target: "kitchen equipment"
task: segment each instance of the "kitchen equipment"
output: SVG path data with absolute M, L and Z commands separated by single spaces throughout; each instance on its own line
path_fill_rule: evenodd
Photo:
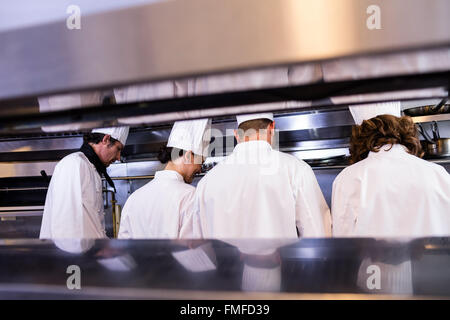
M 338 165 L 348 165 L 349 163 L 349 157 L 345 155 L 339 155 L 341 156 L 336 156 L 324 158 L 314 159 L 304 159 L 304 161 L 313 167 L 331 166 Z
M 450 104 L 446 104 L 448 97 L 443 99 L 435 106 L 430 105 L 426 106 L 410 108 L 403 110 L 404 114 L 411 117 L 420 116 L 434 115 L 437 114 L 450 113 Z
M 440 137 L 438 128 L 437 123 L 438 122 L 434 121 L 432 122 L 432 126 L 433 140 L 436 141 L 437 141 Z
M 112 210 L 113 226 L 113 230 L 114 238 L 118 238 L 119 229 L 120 225 L 121 213 L 121 208 L 120 206 L 115 199 L 114 197 L 111 202 L 112 204 Z
M 420 134 L 425 138 L 426 142 L 430 144 L 434 144 L 434 142 L 432 138 L 430 138 L 430 137 L 426 131 L 420 123 L 416 123 L 416 127 Z
M 422 136 L 427 140 L 422 143 L 422 146 L 426 154 L 426 157 L 434 158 L 435 157 L 450 157 L 450 138 L 440 138 L 438 126 L 436 121 L 432 121 L 432 127 L 433 139 L 431 139 L 420 123 L 417 123 L 417 127 Z
M 427 156 L 432 157 L 450 157 L 450 138 L 438 138 L 433 144 L 427 143 L 426 144 L 426 148 L 424 148 Z
M 103 189 L 103 190 L 106 194 L 111 193 L 111 204 L 112 222 L 113 234 L 113 238 L 118 238 L 119 229 L 120 225 L 121 213 L 121 207 L 116 199 L 116 196 L 114 191 L 110 189 Z M 108 202 L 108 199 L 105 200 Z
M 46 170 L 41 170 L 40 173 L 43 178 L 44 178 L 47 183 L 50 183 L 50 179 L 45 171 Z

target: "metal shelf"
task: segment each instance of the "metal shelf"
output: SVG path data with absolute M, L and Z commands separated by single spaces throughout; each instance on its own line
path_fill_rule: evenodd
M 343 169 L 349 166 L 350 165 L 331 165 L 329 166 L 311 166 L 313 170 L 336 169 Z M 442 165 L 449 164 L 450 164 L 450 158 L 446 158 L 444 159 L 423 159 L 425 160 L 429 162 L 430 162 Z
M 415 117 L 411 117 L 414 123 L 419 123 L 437 121 L 450 121 L 450 113 L 446 113 L 448 114 L 441 114 L 425 116 Z
M 13 220 L 15 216 L 16 217 L 42 216 L 43 212 L 44 206 L 19 206 L 15 207 L 1 207 L 0 210 L 0 220 L 2 221 Z

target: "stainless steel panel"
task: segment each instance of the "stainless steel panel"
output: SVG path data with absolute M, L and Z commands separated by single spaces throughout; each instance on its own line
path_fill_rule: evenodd
M 98 13 L 82 17 L 82 26 L 80 30 L 68 30 L 65 20 L 43 25 L 0 33 L 0 70 L 9 76 L 0 78 L 0 100 L 31 95 L 41 95 L 85 89 L 109 88 L 126 84 L 262 67 L 322 60 L 351 55 L 446 45 L 450 44 L 450 30 L 447 24 L 450 3 L 445 0 L 424 1 L 420 0 L 346 0 L 340 1 L 326 0 L 191 0 L 187 1 L 171 1 Z M 371 5 L 378 5 L 381 9 L 382 29 L 370 31 L 365 24 L 369 16 L 366 10 Z
M 325 112 L 311 112 L 300 114 L 275 114 L 276 128 L 281 131 L 287 131 L 313 129 L 340 126 L 353 125 L 354 122 L 348 108 L 341 110 Z M 74 137 L 59 137 L 55 134 L 47 137 L 40 137 L 23 139 L 17 138 L 0 140 L 0 152 L 17 152 L 40 151 L 72 149 L 78 149 L 81 145 L 83 141 L 82 136 Z M 171 129 L 171 122 L 167 127 L 157 128 L 139 129 L 131 132 L 126 145 L 155 143 L 160 142 L 167 142 Z M 234 116 L 220 122 L 213 122 L 212 128 L 216 133 L 221 131 L 222 135 L 233 136 L 233 130 L 237 129 L 237 124 Z
M 45 170 L 48 176 L 52 175 L 57 162 L 35 162 L 31 163 L 0 163 L 0 178 L 11 177 L 19 177 L 36 176 L 40 176 L 41 170 Z
M 25 0 L 17 0 L 13 2 L 4 2 L 0 3 L 0 32 L 8 30 L 18 29 L 66 19 L 68 15 L 66 12 L 69 5 L 75 5 L 79 6 L 82 13 L 84 15 L 127 7 L 163 1 L 168 0 L 112 0 L 106 1 L 76 0 L 61 0 L 56 2 L 52 0 L 42 0 L 36 2 Z
M 130 176 L 136 176 L 153 175 L 156 171 L 164 169 L 165 165 L 158 161 L 148 161 L 144 162 L 131 162 L 126 164 L 127 168 L 127 175 Z
M 83 142 L 83 137 L 57 137 L 55 138 L 48 138 L 20 140 L 17 139 L 13 140 L 6 140 L 0 141 L 0 152 L 18 152 L 41 151 L 55 150 L 74 149 L 79 149 Z
M 43 215 L 43 211 L 42 210 L 40 211 L 16 211 L 0 212 L 0 218 L 3 220 L 8 220 L 8 218 L 13 217 L 26 217 L 37 216 L 41 216 Z
M 42 206 L 26 206 L 22 207 L 0 207 L 0 210 L 1 212 L 21 210 L 25 211 L 30 210 L 43 210 L 44 207 Z
M 46 190 L 49 188 L 45 187 L 15 187 L 11 188 L 7 187 L 8 188 L 0 188 L 0 192 L 20 191 L 33 191 L 42 190 Z
M 450 297 L 449 238 L 430 237 L 417 239 L 394 238 L 390 239 L 356 238 L 302 239 L 253 240 L 237 239 L 233 241 L 205 240 L 200 243 L 211 250 L 203 250 L 205 258 L 212 266 L 209 271 L 195 272 L 185 260 L 174 258 L 176 253 L 192 254 L 185 241 L 169 240 L 129 240 L 89 239 L 79 240 L 73 239 L 49 241 L 37 240 L 0 240 L 0 299 L 18 298 L 25 299 L 41 298 L 66 299 L 118 299 L 154 298 L 159 299 L 253 299 L 345 298 L 399 299 Z M 67 267 L 76 264 L 82 271 L 82 290 L 67 290 Z M 382 276 L 380 289 L 374 290 L 366 285 L 372 273 L 365 273 L 368 263 L 379 267 Z M 265 261 L 261 252 L 273 252 L 276 257 L 270 266 L 278 271 L 268 273 L 268 265 L 252 265 L 251 261 Z M 179 315 L 179 309 L 165 310 L 168 315 Z M 397 266 L 404 263 L 411 267 L 405 269 Z M 273 277 L 260 277 L 263 271 L 268 274 Z M 196 247 L 198 252 L 203 247 Z M 246 266 L 253 266 L 251 271 Z
M 324 128 L 342 126 L 354 125 L 355 123 L 351 114 L 346 107 L 346 110 L 336 111 L 332 112 L 314 113 L 290 116 L 280 116 L 275 118 L 276 128 L 277 128 L 283 131 L 310 129 Z
M 14 207 L 0 207 L 0 217 L 2 220 L 6 220 L 3 218 L 14 217 L 23 217 L 38 216 L 42 216 L 43 212 L 44 206 L 18 206 Z
M 112 163 L 107 169 L 108 174 L 112 177 L 123 177 L 128 175 L 127 172 L 127 164 L 121 163 Z
M 280 151 L 288 152 L 297 151 L 320 150 L 325 149 L 345 148 L 349 146 L 349 141 L 348 137 L 343 139 L 338 139 L 318 140 L 304 141 L 300 141 L 293 143 L 288 146 L 280 148 Z
M 417 123 L 419 122 L 423 122 L 442 121 L 450 121 L 450 114 L 436 114 L 438 115 L 424 116 L 416 117 L 412 117 L 413 122 Z
M 15 115 L 0 118 L 0 131 L 5 134 L 40 131 L 41 126 L 76 123 L 91 123 L 85 127 L 94 126 L 92 122 L 97 121 L 105 126 L 110 126 L 126 124 L 136 125 L 164 124 L 178 120 L 231 116 L 242 113 L 276 111 L 304 111 L 318 108 L 327 109 L 334 108 L 333 103 L 325 99 L 331 96 L 353 96 L 368 93 L 372 96 L 376 97 L 378 93 L 403 90 L 409 89 L 411 93 L 405 98 L 413 98 L 414 89 L 444 86 L 448 85 L 449 71 L 421 74 L 412 74 L 399 76 L 379 77 L 371 79 L 355 80 L 327 83 L 317 83 L 305 85 L 270 88 L 257 90 L 190 96 L 181 98 L 111 105 L 106 108 L 101 106 L 37 114 Z M 313 107 L 300 106 L 284 102 L 291 99 L 304 100 L 321 100 L 321 105 L 317 104 Z M 391 101 L 393 97 L 383 94 L 381 98 L 377 98 L 374 102 Z M 362 103 L 359 99 L 351 103 Z

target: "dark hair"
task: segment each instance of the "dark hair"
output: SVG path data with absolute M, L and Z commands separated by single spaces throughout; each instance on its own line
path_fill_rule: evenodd
M 184 152 L 184 150 L 176 148 L 170 147 L 161 147 L 157 156 L 158 160 L 162 163 L 166 163 L 170 161 L 174 161 L 183 156 Z
M 273 122 L 269 119 L 261 118 L 263 119 L 257 119 L 246 121 L 240 124 L 238 128 L 238 132 L 240 137 L 243 138 L 242 134 L 246 135 L 245 134 L 248 130 L 252 130 L 257 131 L 267 129 L 267 127 Z
M 90 143 L 97 144 L 101 142 L 106 134 L 100 133 L 91 133 L 93 132 L 85 134 L 84 133 L 83 139 L 83 143 L 87 144 Z M 111 146 L 115 144 L 118 140 L 115 139 L 110 136 L 110 142 L 109 146 Z
M 425 153 L 422 150 L 420 142 L 417 136 L 417 130 L 411 118 L 406 116 L 398 118 L 392 115 L 385 114 L 363 121 L 361 125 L 356 125 L 352 127 L 352 133 L 350 143 L 350 152 L 351 156 L 350 163 L 352 164 L 365 159 L 370 151 L 378 152 L 383 145 L 390 144 L 400 144 L 405 146 L 408 150 L 410 154 L 420 157 Z

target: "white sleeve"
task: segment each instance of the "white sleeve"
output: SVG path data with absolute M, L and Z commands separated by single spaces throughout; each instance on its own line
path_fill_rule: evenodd
M 66 161 L 60 164 L 53 174 L 49 188 L 45 206 L 45 213 L 50 216 L 49 222 L 50 226 L 50 237 L 54 239 L 57 238 L 84 238 L 83 217 L 82 182 L 83 171 L 80 161 Z
M 348 183 L 346 184 L 342 182 L 342 176 L 338 176 L 333 183 L 332 192 L 332 223 L 333 227 L 332 229 L 333 237 L 340 237 L 351 236 L 353 229 L 356 216 L 351 208 L 349 196 L 352 192 L 348 189 L 352 186 Z
M 326 202 L 314 173 L 310 166 L 306 166 L 300 170 L 300 171 L 296 178 L 300 180 L 297 182 L 299 186 L 296 191 L 296 223 L 300 237 L 331 237 L 331 221 L 330 210 Z
M 187 238 L 189 239 L 194 238 L 194 226 L 193 213 L 194 203 L 195 189 L 185 195 L 182 200 L 181 204 L 181 208 L 179 226 L 179 238 Z

